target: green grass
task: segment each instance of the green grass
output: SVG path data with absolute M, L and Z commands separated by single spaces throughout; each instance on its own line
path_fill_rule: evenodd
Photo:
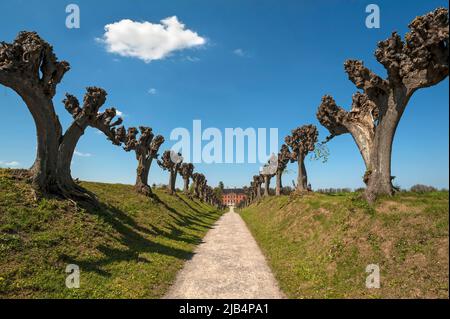
M 25 182 L 13 179 L 9 170 L 0 170 L 0 298 L 158 298 L 163 296 L 186 260 L 192 257 L 192 251 L 221 213 L 212 207 L 201 202 L 191 200 L 181 194 L 170 196 L 163 190 L 154 190 L 160 201 L 154 201 L 134 193 L 132 186 L 115 184 L 81 183 L 84 187 L 96 194 L 103 205 L 101 209 L 89 210 L 78 207 L 73 202 L 56 199 L 33 200 L 30 186 Z M 81 272 L 79 289 L 68 289 L 65 285 L 66 276 L 65 269 L 68 264 L 78 264 Z
M 449 229 L 448 192 L 434 192 L 425 194 L 401 193 L 391 198 L 380 199 L 374 206 L 370 206 L 354 193 L 339 195 L 308 194 L 265 198 L 240 212 L 263 251 L 283 291 L 291 298 L 448 298 L 449 252 Z M 365 270 L 368 264 L 379 264 L 381 275 L 381 289 L 366 289 L 365 284 L 367 274 Z

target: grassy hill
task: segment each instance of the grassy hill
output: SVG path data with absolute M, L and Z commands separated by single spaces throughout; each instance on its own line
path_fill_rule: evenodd
M 380 199 L 372 208 L 359 199 L 358 194 L 330 195 L 315 194 L 274 197 L 266 198 L 240 212 L 266 256 L 284 292 L 291 298 L 448 298 L 449 262 L 449 192 L 432 192 L 427 194 L 402 193 L 392 198 Z M 381 280 L 381 289 L 366 289 L 365 284 L 367 274 L 365 270 L 368 264 L 376 264 L 380 266 Z
M 154 191 L 161 201 L 152 201 L 133 192 L 132 186 L 115 184 L 81 183 L 84 187 L 98 195 L 102 205 L 102 209 L 90 210 L 82 209 L 73 202 L 55 199 L 42 199 L 37 202 L 33 200 L 31 188 L 25 181 L 14 179 L 10 170 L 0 169 L 0 298 L 157 298 L 162 296 L 173 281 L 177 272 L 192 255 L 192 251 L 221 213 L 209 205 L 189 199 L 183 195 L 170 196 L 163 190 Z M 65 269 L 68 264 L 78 264 L 81 272 L 79 289 L 68 289 L 65 285 L 66 276 Z

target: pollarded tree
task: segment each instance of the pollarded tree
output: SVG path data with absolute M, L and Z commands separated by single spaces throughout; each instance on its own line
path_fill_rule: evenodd
M 196 172 L 192 174 L 192 185 L 191 187 L 193 191 L 194 195 L 194 197 L 197 197 L 198 199 L 198 182 L 201 174 Z
M 260 173 L 263 178 L 264 182 L 264 197 L 269 196 L 270 184 L 271 178 L 276 175 L 278 164 L 278 159 L 276 155 L 272 154 L 267 164 L 263 166 L 263 167 Z
M 169 182 L 168 186 L 169 194 L 174 194 L 175 192 L 176 178 L 181 165 L 183 160 L 183 158 L 180 153 L 177 153 L 171 150 L 167 150 L 162 155 L 160 160 L 158 160 L 158 165 L 164 170 L 169 170 Z
M 148 196 L 152 196 L 152 190 L 148 183 L 148 178 L 152 162 L 158 157 L 158 152 L 160 147 L 164 142 L 164 137 L 160 135 L 154 136 L 151 128 L 142 126 L 138 129 L 134 127 L 128 128 L 127 133 L 120 136 L 121 141 L 124 143 L 124 150 L 128 152 L 133 151 L 135 152 L 136 159 L 138 163 L 135 187 L 136 192 Z M 121 129 L 121 132 L 125 133 L 125 129 Z M 140 133 L 139 138 L 136 136 Z
M 12 89 L 23 99 L 35 122 L 37 139 L 37 152 L 35 160 L 30 172 L 34 189 L 43 194 L 54 194 L 77 199 L 92 199 L 85 190 L 78 186 L 72 179 L 70 172 L 70 165 L 77 142 L 88 126 L 96 127 L 106 134 L 113 143 L 118 144 L 114 139 L 115 130 L 114 126 L 120 124 L 121 119 L 111 123 L 116 114 L 115 108 L 108 109 L 103 113 L 98 113 L 100 107 L 104 104 L 106 97 L 106 92 L 98 88 L 88 88 L 81 108 L 75 97 L 68 95 L 64 101 L 67 110 L 72 114 L 74 121 L 64 134 L 62 127 L 54 108 L 53 99 L 56 93 L 56 88 L 70 68 L 69 63 L 65 61 L 59 61 L 53 52 L 52 46 L 42 39 L 34 32 L 20 32 L 12 44 L 0 42 L 0 84 Z
M 251 202 L 253 202 L 258 199 L 258 195 L 257 197 L 258 191 L 258 184 L 259 183 L 255 182 L 255 177 L 253 177 L 253 182 L 252 180 L 250 184 L 251 190 L 251 195 L 252 199 Z
M 209 204 L 213 204 L 213 195 L 214 195 L 212 187 L 208 186 L 210 185 L 205 185 L 204 194 L 204 201 Z
M 272 178 L 275 174 L 262 173 L 262 175 L 264 182 L 264 191 L 263 196 L 266 197 L 270 195 L 270 191 L 269 193 L 270 187 L 270 182 Z
M 0 83 L 14 90 L 24 101 L 33 117 L 36 126 L 37 140 L 37 153 L 35 161 L 31 169 L 33 184 L 36 189 L 44 193 L 61 193 L 58 181 L 57 165 L 59 142 L 62 136 L 62 128 L 55 111 L 52 99 L 56 92 L 56 87 L 61 81 L 64 75 L 70 68 L 69 63 L 65 61 L 58 61 L 51 46 L 35 33 L 29 32 L 21 32 L 11 45 L 1 41 L 0 48 Z
M 289 147 L 285 144 L 284 143 L 281 147 L 280 151 L 278 154 L 278 158 L 276 174 L 276 196 L 277 196 L 281 195 L 282 183 L 282 175 L 287 166 L 287 165 L 291 159 L 291 154 L 289 150 Z
M 255 175 L 253 176 L 253 180 L 255 191 L 255 195 L 256 199 L 260 199 L 261 197 L 261 186 L 264 181 L 264 180 L 263 176 L 259 175 Z
M 105 134 L 114 145 L 120 145 L 121 141 L 117 133 L 116 126 L 122 124 L 122 119 L 118 118 L 117 120 L 113 121 L 116 116 L 116 112 L 115 108 L 109 108 L 99 114 L 100 107 L 105 103 L 107 94 L 105 90 L 95 87 L 88 87 L 81 107 L 77 98 L 73 95 L 67 94 L 63 101 L 65 108 L 72 116 L 74 120 L 61 138 L 58 149 L 57 166 L 57 178 L 59 189 L 66 193 L 71 197 L 75 196 L 84 197 L 85 191 L 72 180 L 70 168 L 76 145 L 88 126 L 96 128 Z
M 255 190 L 254 186 L 254 182 L 252 181 L 251 181 L 247 191 L 247 205 L 249 205 L 253 202 L 254 194 L 254 190 Z
M 244 200 L 242 205 L 245 206 L 247 206 L 249 203 L 250 198 L 250 194 L 251 190 L 250 187 L 246 186 L 243 187 L 243 192 L 245 196 Z
M 405 35 L 405 42 L 395 31 L 389 39 L 379 42 L 374 57 L 387 69 L 387 78 L 383 79 L 364 66 L 363 62 L 355 60 L 349 60 L 345 62 L 344 66 L 349 78 L 361 92 L 354 93 L 351 111 L 347 112 L 336 104 L 331 96 L 324 96 L 317 114 L 318 119 L 331 133 L 327 141 L 340 134 L 350 133 L 356 143 L 365 163 L 366 169 L 364 176 L 364 181 L 367 185 L 365 195 L 368 200 L 372 201 L 379 195 L 392 195 L 394 191 L 391 173 L 391 157 L 393 140 L 399 122 L 409 100 L 416 90 L 435 85 L 445 79 L 449 72 L 449 24 L 448 9 L 441 8 L 422 16 L 416 17 L 409 26 L 410 31 Z
M 304 162 L 306 155 L 310 152 L 314 151 L 318 138 L 318 131 L 315 125 L 305 125 L 295 129 L 291 131 L 291 135 L 285 138 L 285 142 L 291 149 L 291 162 L 297 161 L 298 165 L 297 190 L 300 191 L 308 191 L 308 181 L 306 169 Z
M 203 174 L 199 173 L 194 173 L 193 175 L 192 173 L 193 186 L 194 192 L 194 196 L 200 199 L 200 186 L 205 178 L 205 177 Z
M 189 193 L 189 181 L 193 174 L 194 169 L 194 165 L 191 163 L 182 163 L 181 167 L 180 168 L 180 174 L 182 177 L 184 181 L 184 193 Z
M 206 201 L 206 193 L 207 183 L 207 179 L 203 176 L 204 177 L 200 180 L 199 189 L 199 194 L 200 198 L 202 201 Z
M 221 199 L 223 198 L 224 186 L 223 182 L 219 182 L 218 186 L 213 188 L 214 194 L 214 196 Z
M 222 203 L 222 197 L 220 196 L 215 192 L 213 187 L 209 187 L 210 191 L 210 204 L 217 207 L 221 207 Z

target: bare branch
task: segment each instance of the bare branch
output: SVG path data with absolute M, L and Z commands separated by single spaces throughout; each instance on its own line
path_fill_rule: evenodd
M 284 170 L 291 159 L 292 155 L 290 151 L 289 152 L 289 147 L 285 144 L 283 144 L 280 149 L 280 151 L 278 154 L 278 165 L 277 170 L 282 172 Z
M 158 165 L 164 170 L 169 170 L 169 171 L 175 168 L 176 164 L 182 164 L 180 163 L 176 163 L 172 160 L 172 156 L 171 151 L 167 150 L 166 150 L 161 157 L 161 159 L 157 161 Z M 182 156 L 180 155 L 182 154 L 178 153 L 179 156 Z
M 333 98 L 329 95 L 325 95 L 322 99 L 322 102 L 318 109 L 316 116 L 320 123 L 329 130 L 331 136 L 327 138 L 327 142 L 334 137 L 342 134 L 349 133 L 349 131 L 346 125 L 346 120 L 348 116 L 348 112 L 342 108 L 338 106 Z
M 379 112 L 376 104 L 365 94 L 358 92 L 353 95 L 352 100 L 352 107 L 351 111 L 347 115 L 347 122 L 356 125 L 363 125 L 369 130 L 373 131 L 375 129 L 376 123 L 379 117 Z M 351 130 L 351 127 L 348 128 Z
M 49 98 L 53 98 L 56 92 L 56 87 L 61 81 L 64 75 L 70 68 L 69 63 L 65 61 L 59 62 L 53 52 L 52 46 L 42 39 L 34 32 L 20 32 L 12 44 L 8 44 L 4 42 L 0 42 L 0 83 L 13 89 L 18 92 L 22 91 L 24 87 L 33 88 L 39 88 L 42 94 Z
M 285 138 L 285 143 L 291 148 L 292 152 L 291 161 L 298 160 L 296 159 L 300 156 L 304 158 L 309 152 L 314 151 L 315 145 L 317 142 L 318 136 L 318 132 L 317 128 L 313 125 L 305 125 L 295 129 L 290 132 L 293 133 Z
M 324 144 L 335 136 L 347 133 L 351 133 L 362 155 L 365 162 L 368 163 L 370 155 L 370 150 L 374 137 L 376 128 L 379 118 L 379 113 L 375 103 L 365 94 L 358 92 L 353 95 L 352 102 L 352 107 L 350 112 L 346 112 L 343 108 L 337 106 L 333 98 L 329 96 L 324 97 L 318 111 L 317 116 L 320 123 L 328 129 L 331 135 L 325 139 Z
M 362 61 L 354 60 L 347 60 L 344 64 L 344 68 L 349 77 L 350 80 L 354 83 L 356 87 L 363 90 L 368 94 L 378 95 L 379 94 L 385 94 L 388 92 L 389 88 L 388 82 L 384 80 L 364 66 L 364 64 Z
M 154 159 L 158 157 L 158 152 L 160 147 L 164 142 L 165 140 L 163 136 L 161 135 L 157 135 L 152 141 L 150 144 L 148 156 L 148 158 L 150 158 Z
M 423 16 L 416 17 L 409 26 L 410 30 L 405 36 L 405 42 L 403 42 L 398 34 L 394 32 L 390 38 L 384 41 L 378 42 L 378 48 L 375 53 L 376 58 L 387 69 L 389 82 L 392 86 L 403 84 L 412 93 L 415 89 L 431 86 L 437 84 L 448 76 L 449 70 L 448 62 L 449 56 L 449 49 L 448 45 L 449 35 L 449 26 L 448 9 L 443 8 L 439 8 Z
M 194 170 L 194 165 L 191 163 L 183 163 L 180 167 L 180 172 L 179 172 L 183 179 L 187 179 L 191 178 Z
M 120 145 L 121 141 L 116 132 L 116 126 L 120 125 L 124 121 L 119 117 L 116 121 L 112 122 L 116 115 L 116 108 L 108 108 L 102 113 L 98 113 L 96 121 L 91 125 L 98 129 L 106 135 L 111 142 L 115 145 Z
M 136 150 L 137 144 L 138 144 L 137 139 L 137 135 L 139 132 L 137 128 L 135 127 L 131 127 L 127 129 L 127 131 L 126 136 L 124 142 L 124 150 L 128 152 L 132 150 Z
M 264 177 L 261 175 L 254 175 L 253 177 L 253 181 L 255 185 L 259 187 L 264 181 Z
M 95 87 L 87 87 L 82 106 L 81 108 L 77 98 L 73 95 L 67 94 L 63 102 L 67 111 L 71 114 L 78 126 L 83 130 L 88 126 L 90 126 L 98 129 L 105 134 L 112 143 L 116 145 L 120 145 L 121 141 L 117 139 L 116 134 L 115 127 L 123 122 L 121 118 L 119 118 L 113 122 L 113 120 L 116 116 L 116 108 L 109 108 L 99 114 L 99 110 L 105 103 L 107 94 L 105 90 Z

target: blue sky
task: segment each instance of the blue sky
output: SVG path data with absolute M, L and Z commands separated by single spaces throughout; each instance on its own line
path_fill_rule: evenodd
M 411 19 L 441 6 L 448 7 L 448 2 L 439 0 L 419 1 L 259 1 L 231 0 L 127 1 L 8 1 L 1 0 L 2 12 L 7 12 L 0 21 L 0 41 L 11 42 L 20 30 L 34 30 L 53 45 L 57 56 L 70 62 L 71 68 L 60 85 L 54 102 L 63 126 L 67 127 L 71 120 L 61 102 L 66 91 L 82 98 L 85 86 L 101 86 L 109 92 L 106 106 L 114 106 L 124 113 L 125 126 L 147 125 L 167 138 L 175 127 L 191 128 L 193 119 L 201 119 L 203 127 L 230 128 L 278 128 L 280 143 L 293 127 L 311 123 L 318 126 L 321 139 L 329 134 L 316 120 L 315 113 L 323 95 L 331 93 L 339 104 L 348 108 L 355 88 L 343 70 L 343 62 L 349 58 L 362 59 L 368 67 L 384 77 L 385 72 L 373 56 L 377 41 L 384 40 L 396 29 L 403 36 Z M 404 187 L 419 183 L 448 187 L 449 145 L 448 104 L 449 106 L 448 79 L 436 86 L 417 92 L 411 100 L 401 121 L 394 142 L 392 171 L 397 183 Z M 207 41 L 203 46 L 177 51 L 165 58 L 147 63 L 139 59 L 109 53 L 97 39 L 104 35 L 104 26 L 125 19 L 155 23 L 175 15 L 183 23 Z M 87 156 L 75 156 L 72 168 L 73 176 L 86 180 L 123 183 L 134 183 L 136 162 L 133 154 L 111 145 L 104 137 L 89 128 L 76 149 Z M 3 124 L 0 128 L 0 165 L 17 161 L 20 167 L 30 167 L 35 157 L 35 128 L 27 108 L 13 91 L 0 86 L 0 106 Z M 336 138 L 329 143 L 330 157 L 327 163 L 306 161 L 312 187 L 362 187 L 363 162 L 354 142 L 348 134 Z M 260 164 L 196 164 L 197 169 L 207 175 L 210 184 L 215 185 L 222 180 L 226 186 L 241 186 L 249 183 L 251 176 L 258 172 Z M 365 28 L 365 7 L 372 2 L 378 4 L 381 11 L 381 29 Z M 67 29 L 65 7 L 71 3 L 79 4 L 81 12 L 81 29 Z M 167 183 L 167 174 L 154 164 L 150 174 L 151 183 Z M 288 186 L 296 176 L 296 164 L 291 164 L 283 183 Z M 161 149 L 169 148 L 174 142 L 167 141 Z

